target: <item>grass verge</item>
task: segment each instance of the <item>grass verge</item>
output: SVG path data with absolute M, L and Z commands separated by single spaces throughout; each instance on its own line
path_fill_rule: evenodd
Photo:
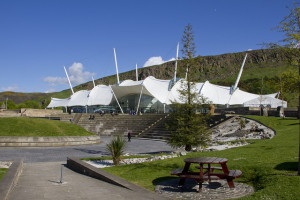
M 8 170 L 7 168 L 0 168 L 0 182 L 1 180 L 5 174 Z
M 50 137 L 73 136 L 90 136 L 95 134 L 87 131 L 83 128 L 74 124 L 53 120 L 33 118 L 22 118 L 0 118 L 0 136 L 26 137 Z
M 170 175 L 170 171 L 175 168 L 184 167 L 183 159 L 189 157 L 224 157 L 229 160 L 228 165 L 230 169 L 239 169 L 243 172 L 243 176 L 235 180 L 254 186 L 256 192 L 252 195 L 240 199 L 299 199 L 300 195 L 300 177 L 296 176 L 298 160 L 299 143 L 299 120 L 293 119 L 284 119 L 272 117 L 247 116 L 250 118 L 257 120 L 266 125 L 276 130 L 277 134 L 273 139 L 267 140 L 258 140 L 249 145 L 230 149 L 222 151 L 204 152 L 190 153 L 187 156 L 138 164 L 118 166 L 102 169 L 108 172 L 125 179 L 140 186 L 150 190 L 154 190 L 156 184 L 164 180 L 176 177 Z

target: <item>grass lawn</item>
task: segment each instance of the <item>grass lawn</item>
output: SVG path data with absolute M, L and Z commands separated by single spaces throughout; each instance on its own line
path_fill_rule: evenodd
M 26 137 L 46 137 L 69 136 L 90 136 L 95 134 L 87 131 L 83 128 L 74 124 L 53 120 L 33 118 L 23 118 L 0 118 L 0 136 Z
M 8 170 L 7 168 L 0 168 L 0 182 L 2 178 Z
M 296 175 L 298 163 L 299 143 L 299 120 L 293 119 L 283 119 L 272 117 L 267 117 L 249 116 L 276 130 L 277 134 L 273 139 L 267 140 L 259 140 L 251 141 L 252 144 L 245 146 L 222 151 L 204 152 L 191 153 L 186 156 L 182 157 L 145 163 L 119 166 L 107 168 L 103 168 L 104 170 L 150 190 L 154 190 L 156 184 L 166 179 L 177 177 L 171 176 L 170 171 L 175 168 L 184 167 L 183 159 L 189 157 L 224 157 L 228 159 L 228 165 L 229 169 L 240 169 L 243 173 L 242 177 L 234 180 L 254 186 L 256 192 L 252 195 L 241 199 L 300 199 L 300 177 Z

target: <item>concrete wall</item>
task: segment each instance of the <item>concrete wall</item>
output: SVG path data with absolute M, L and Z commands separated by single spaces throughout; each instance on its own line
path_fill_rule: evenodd
M 22 108 L 21 111 L 21 116 L 34 117 L 50 117 L 52 115 L 58 115 L 63 113 L 63 110 L 59 110 L 43 109 L 36 109 L 26 108 Z
M 100 143 L 100 136 L 71 136 L 67 137 L 0 137 L 0 147 L 36 147 L 55 146 L 65 146 L 80 145 L 93 144 Z
M 23 168 L 23 161 L 22 159 L 18 159 L 18 160 L 13 161 L 12 165 L 9 168 L 7 172 L 4 176 L 0 182 L 0 200 L 8 200 L 9 195 L 12 190 L 17 183 L 18 179 L 22 172 Z
M 260 115 L 260 108 L 254 107 L 233 107 L 233 108 L 215 109 L 215 113 L 224 113 L 232 111 L 234 111 L 235 114 L 244 115 Z M 298 115 L 298 108 L 285 108 L 284 111 L 285 116 L 288 117 L 297 117 Z M 268 116 L 279 116 L 279 111 L 278 113 L 277 108 L 271 108 L 269 109 L 268 110 Z M 262 112 L 261 114 L 263 114 Z

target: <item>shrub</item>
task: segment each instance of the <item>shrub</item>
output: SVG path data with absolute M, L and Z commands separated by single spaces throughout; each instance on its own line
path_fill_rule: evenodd
M 121 160 L 121 157 L 124 152 L 125 152 L 126 146 L 126 140 L 125 140 L 119 135 L 118 135 L 110 141 L 111 142 L 106 145 L 107 150 L 111 153 L 114 165 L 118 165 Z

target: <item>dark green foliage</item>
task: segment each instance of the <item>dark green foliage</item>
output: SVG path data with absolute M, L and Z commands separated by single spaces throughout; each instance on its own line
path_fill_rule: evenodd
M 7 109 L 17 109 L 17 105 L 11 100 L 9 99 L 7 102 Z
M 32 100 L 28 100 L 22 103 L 17 105 L 17 106 L 19 109 L 24 108 L 28 108 L 39 109 L 41 108 L 38 102 Z
M 112 157 L 114 165 L 118 165 L 121 160 L 121 156 L 124 154 L 126 147 L 127 142 L 119 135 L 118 135 L 110 141 L 111 142 L 106 145 L 107 150 L 112 154 Z
M 206 117 L 209 117 L 202 114 L 196 114 L 195 109 L 197 108 L 193 105 L 189 104 L 177 104 L 177 112 L 171 114 L 172 119 L 168 125 L 167 123 L 167 129 L 171 131 L 171 136 L 168 142 L 172 147 L 185 147 L 185 150 L 190 151 L 193 146 L 197 146 L 206 147 L 210 140 L 210 133 L 208 130 L 206 122 Z
M 176 108 L 176 112 L 172 113 L 171 118 L 172 119 L 166 126 L 169 131 L 170 129 L 171 135 L 170 139 L 168 142 L 171 146 L 176 147 L 185 147 L 185 151 L 186 150 L 190 152 L 193 146 L 200 146 L 205 147 L 210 140 L 210 134 L 207 127 L 206 119 L 209 115 L 205 116 L 202 114 L 196 114 L 197 110 L 206 105 L 205 101 L 199 94 L 195 92 L 195 84 L 191 80 L 191 75 L 195 69 L 195 60 L 191 58 L 195 55 L 195 50 L 194 37 L 191 25 L 190 24 L 185 27 L 185 29 L 182 40 L 183 46 L 182 52 L 183 56 L 183 59 L 180 65 L 181 69 L 186 69 L 186 79 L 181 81 L 181 87 L 179 91 L 180 95 L 180 100 L 182 104 L 174 102 L 173 103 Z

